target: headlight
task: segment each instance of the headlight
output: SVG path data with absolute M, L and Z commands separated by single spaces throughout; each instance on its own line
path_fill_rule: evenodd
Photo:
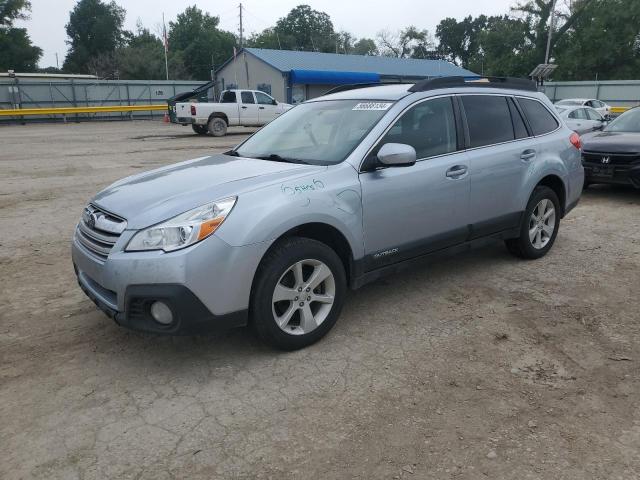
M 232 197 L 206 204 L 177 216 L 167 221 L 140 231 L 130 241 L 125 250 L 128 251 L 163 250 L 167 252 L 183 248 L 198 242 L 211 235 L 221 225 L 236 203 L 237 197 Z

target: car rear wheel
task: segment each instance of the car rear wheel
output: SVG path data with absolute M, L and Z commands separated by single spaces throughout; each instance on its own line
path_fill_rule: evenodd
M 257 272 L 251 296 L 250 314 L 253 327 L 261 338 L 274 347 L 285 350 L 293 350 L 305 347 L 319 340 L 331 329 L 339 317 L 346 292 L 346 277 L 343 265 L 337 254 L 327 245 L 312 239 L 297 237 L 291 237 L 276 245 L 264 258 Z
M 539 186 L 533 191 L 524 214 L 519 237 L 506 240 L 507 247 L 511 253 L 521 258 L 536 259 L 545 255 L 552 247 L 557 235 L 560 221 L 560 205 L 556 193 L 547 186 Z
M 208 125 L 208 130 L 209 134 L 215 137 L 221 137 L 226 135 L 227 131 L 227 123 L 223 118 L 219 117 L 214 117 L 209 120 Z
M 199 125 L 193 124 L 191 125 L 194 132 L 199 135 L 204 135 L 208 133 L 208 130 L 207 126 L 203 125 Z

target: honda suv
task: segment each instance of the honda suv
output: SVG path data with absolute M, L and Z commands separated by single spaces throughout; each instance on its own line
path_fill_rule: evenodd
M 468 79 L 452 77 L 422 81 L 413 85 L 343 86 L 291 109 L 228 152 L 175 164 L 120 180 L 96 195 L 84 210 L 73 239 L 72 258 L 80 286 L 91 299 L 120 325 L 143 331 L 174 334 L 194 334 L 221 327 L 252 325 L 263 339 L 281 349 L 297 349 L 323 338 L 339 318 L 347 288 L 355 288 L 420 260 L 459 251 L 494 240 L 504 240 L 509 252 L 526 259 L 541 258 L 553 247 L 561 219 L 578 203 L 584 179 L 579 137 L 563 124 L 551 103 L 527 80 L 498 78 Z

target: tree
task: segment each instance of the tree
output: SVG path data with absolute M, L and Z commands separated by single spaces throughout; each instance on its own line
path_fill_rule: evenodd
M 369 38 L 360 38 L 353 46 L 353 54 L 363 55 L 374 56 L 379 54 L 377 46 L 374 40 Z
M 554 76 L 558 79 L 636 79 L 640 77 L 640 3 L 636 0 L 601 0 L 591 3 L 586 7 L 583 15 L 576 20 L 572 28 L 557 44 L 555 57 L 558 67 Z
M 42 51 L 39 47 L 32 45 L 26 29 L 13 27 L 13 22 L 18 19 L 28 19 L 28 13 L 31 7 L 30 2 L 26 0 L 0 0 L 0 70 L 7 70 L 12 69 L 17 71 L 28 72 L 36 71 L 38 61 L 42 55 Z
M 378 44 L 378 49 L 383 56 L 403 58 L 431 58 L 435 49 L 435 43 L 430 33 L 426 30 L 419 30 L 414 26 L 410 26 L 396 33 L 385 30 L 379 32 L 377 36 Z
M 341 51 L 340 42 L 345 32 L 335 33 L 329 14 L 311 9 L 309 5 L 299 5 L 293 9 L 284 17 L 279 19 L 274 27 L 269 28 L 257 35 L 252 36 L 249 40 L 248 45 L 263 48 L 276 48 L 288 50 L 296 50 L 330 52 L 336 52 L 336 42 L 338 42 L 338 50 Z
M 535 64 L 544 63 L 549 30 L 549 24 L 554 0 L 527 0 L 525 3 L 517 5 L 513 10 L 517 13 L 524 15 L 524 20 L 529 26 L 529 30 L 528 37 L 531 41 L 533 50 L 533 56 Z M 584 13 L 587 7 L 596 0 L 577 0 L 570 3 L 566 11 L 561 10 L 556 13 L 557 24 L 553 26 L 554 30 L 550 46 L 551 52 L 558 42 L 563 36 L 581 17 Z
M 198 8 L 193 6 L 187 8 L 184 12 L 178 15 L 176 21 L 169 23 L 169 45 L 170 51 L 180 51 L 183 59 L 185 68 L 192 78 L 200 80 L 205 80 L 210 78 L 211 67 L 219 66 L 233 54 L 233 48 L 236 43 L 236 38 L 232 33 L 218 29 L 219 19 L 203 12 Z
M 70 13 L 70 19 L 65 29 L 69 38 L 67 42 L 70 47 L 63 66 L 63 70 L 70 73 L 88 73 L 90 60 L 105 54 L 113 55 L 116 49 L 124 44 L 125 39 L 123 29 L 123 24 L 125 17 L 125 10 L 117 5 L 114 0 L 107 4 L 101 0 L 80 0 Z
M 28 12 L 30 11 L 31 5 L 29 0 L 0 0 L 0 28 L 5 27 L 12 27 L 15 20 L 25 20 L 29 18 Z
M 481 15 L 475 19 L 469 16 L 459 22 L 453 18 L 444 18 L 438 25 L 436 29 L 436 36 L 439 40 L 440 50 L 446 59 L 463 68 L 469 68 L 469 63 L 473 55 L 479 51 L 479 42 L 481 32 L 486 28 L 487 22 L 487 16 Z

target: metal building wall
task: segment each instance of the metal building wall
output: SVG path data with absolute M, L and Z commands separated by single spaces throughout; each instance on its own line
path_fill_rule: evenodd
M 544 93 L 554 102 L 566 98 L 593 98 L 601 100 L 613 106 L 626 107 L 632 107 L 640 104 L 640 80 L 621 80 L 619 81 L 597 81 L 555 82 L 549 82 L 544 85 Z
M 111 80 L 99 81 L 91 80 L 1 79 L 0 84 L 0 109 L 27 108 L 46 108 L 100 106 L 144 105 L 164 104 L 168 98 L 178 93 L 192 90 L 203 83 L 199 81 L 158 81 Z M 101 113 L 100 118 L 110 117 L 119 118 L 144 118 L 164 115 L 162 111 L 141 111 L 122 113 Z M 97 114 L 77 114 L 73 118 L 84 119 L 95 118 Z M 41 121 L 48 117 L 40 117 Z

